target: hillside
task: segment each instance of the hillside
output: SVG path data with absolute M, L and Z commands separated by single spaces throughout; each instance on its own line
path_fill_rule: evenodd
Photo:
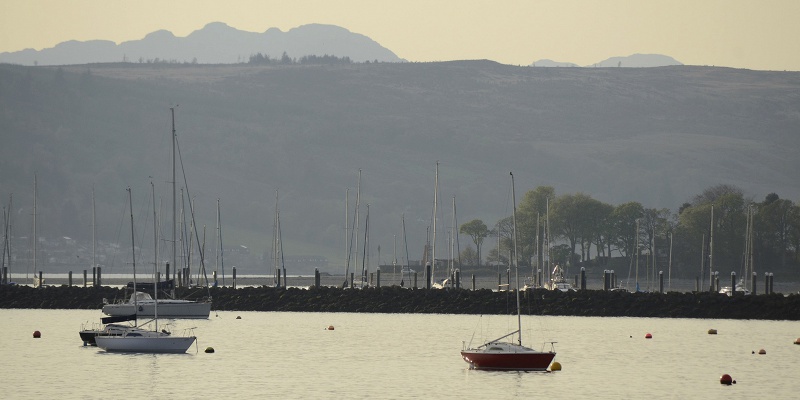
M 132 186 L 136 215 L 147 213 L 151 176 L 166 210 L 168 204 L 170 107 L 176 106 L 176 127 L 190 193 L 195 200 L 198 223 L 207 225 L 207 236 L 214 236 L 216 198 L 221 198 L 224 239 L 228 245 L 243 244 L 258 254 L 269 250 L 277 189 L 285 253 L 328 256 L 332 271 L 338 272 L 344 258 L 345 191 L 349 188 L 350 208 L 354 205 L 358 171 L 362 169 L 362 204 L 370 204 L 369 237 L 372 257 L 390 264 L 396 239 L 398 258 L 405 258 L 401 217 L 404 213 L 410 259 L 419 259 L 432 212 L 435 162 L 440 161 L 439 247 L 450 225 L 452 196 L 456 196 L 459 223 L 480 217 L 490 225 L 510 212 L 508 171 L 515 171 L 518 197 L 539 185 L 554 185 L 557 194 L 583 192 L 610 204 L 639 200 L 647 207 L 676 209 L 708 186 L 732 183 L 759 200 L 772 191 L 795 201 L 799 199 L 800 141 L 800 73 L 680 66 L 653 68 L 539 68 L 506 66 L 483 60 L 440 63 L 381 63 L 338 65 L 272 65 L 95 64 L 58 67 L 0 66 L 0 197 L 6 206 L 8 193 L 14 193 L 15 235 L 29 235 L 34 172 L 38 174 L 39 235 L 91 238 L 91 187 L 97 196 L 98 237 L 119 242 L 121 221 L 126 207 L 125 187 Z M 462 236 L 462 250 L 469 241 Z

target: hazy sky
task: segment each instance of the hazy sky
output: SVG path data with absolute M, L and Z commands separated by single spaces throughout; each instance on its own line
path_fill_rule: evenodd
M 259 32 L 275 27 L 285 31 L 304 24 L 319 23 L 336 25 L 367 36 L 409 61 L 435 61 L 461 59 L 491 59 L 505 64 L 526 65 L 544 59 L 587 65 L 612 57 L 641 53 L 670 55 L 684 64 L 725 66 L 764 70 L 800 70 L 800 0 L 485 0 L 214 0 L 2 0 L 0 11 L 0 52 L 47 48 L 63 41 L 102 39 L 117 42 L 140 39 L 152 31 L 165 28 L 181 38 L 211 22 L 223 22 L 240 30 Z

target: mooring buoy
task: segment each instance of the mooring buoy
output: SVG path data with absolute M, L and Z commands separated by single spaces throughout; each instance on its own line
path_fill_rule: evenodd
M 555 361 L 551 364 L 550 369 L 552 371 L 561 371 L 562 367 L 560 363 L 556 361 Z
M 33 332 L 33 338 L 40 338 L 41 336 L 41 335 L 40 331 L 37 330 Z
M 205 349 L 205 353 L 213 353 L 215 352 L 214 348 L 210 346 Z
M 720 378 L 720 384 L 726 385 L 730 385 L 734 383 L 736 383 L 735 382 L 729 374 L 723 374 Z

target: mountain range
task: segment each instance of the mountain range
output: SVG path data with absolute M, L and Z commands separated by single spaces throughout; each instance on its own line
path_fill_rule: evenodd
M 334 25 L 308 24 L 283 32 L 276 28 L 271 28 L 262 33 L 244 31 L 233 28 L 222 22 L 213 22 L 185 37 L 177 37 L 166 29 L 152 32 L 140 40 L 132 40 L 117 44 L 109 40 L 71 41 L 63 42 L 53 47 L 40 50 L 29 49 L 0 53 L 0 62 L 24 65 L 62 65 L 121 62 L 147 63 L 158 62 L 216 64 L 230 64 L 247 62 L 251 56 L 259 53 L 279 60 L 284 53 L 295 59 L 310 55 L 346 57 L 355 62 L 406 62 L 394 53 L 368 37 Z M 652 67 L 678 65 L 683 65 L 669 56 L 654 54 L 635 54 L 623 57 L 612 57 L 586 67 Z M 577 67 L 577 64 L 544 59 L 534 62 L 530 66 L 551 67 Z
M 61 65 L 95 63 L 121 62 L 125 61 L 140 63 L 164 61 L 181 63 L 226 64 L 247 62 L 250 56 L 261 53 L 272 58 L 280 58 L 284 52 L 295 59 L 307 55 L 348 57 L 355 62 L 403 62 L 394 53 L 367 37 L 337 26 L 318 24 L 308 24 L 283 32 L 276 28 L 271 28 L 262 33 L 249 32 L 236 29 L 220 22 L 213 22 L 185 37 L 177 37 L 166 29 L 152 32 L 140 40 L 132 40 L 117 44 L 109 40 L 67 41 L 50 48 L 39 50 L 29 49 L 13 52 L 0 53 L 0 62 L 27 65 Z

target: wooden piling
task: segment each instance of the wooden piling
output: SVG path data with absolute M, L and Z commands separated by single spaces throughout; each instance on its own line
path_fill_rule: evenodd
M 659 271 L 659 293 L 664 293 L 664 280 L 663 271 Z
M 586 290 L 586 271 L 584 266 L 583 268 L 582 266 L 580 275 L 581 275 L 580 289 L 582 290 Z
M 315 268 L 315 279 L 314 284 L 316 289 L 320 288 L 320 273 L 318 268 Z
M 232 270 L 233 285 L 233 289 L 236 289 L 236 267 L 233 267 Z
M 476 289 L 476 278 L 475 274 L 472 274 L 472 291 L 475 291 Z
M 88 274 L 86 269 L 84 269 L 83 272 L 83 287 L 86 288 L 88 283 L 87 280 L 87 274 Z
M 425 268 L 426 282 L 426 289 L 430 289 L 431 288 L 432 280 L 431 274 L 432 272 L 432 268 L 430 264 L 426 264 Z
M 732 297 L 736 295 L 736 275 L 735 271 L 732 271 L 731 274 L 731 295 Z
M 97 267 L 97 281 L 96 286 L 98 287 L 102 286 L 102 282 L 101 267 Z
M 72 272 L 73 271 L 69 271 L 68 274 L 68 286 L 71 287 L 73 285 Z
M 756 295 L 757 293 L 757 274 L 758 273 L 754 272 L 752 274 L 752 286 L 751 284 L 752 290 L 752 295 Z
M 380 282 L 381 272 L 379 266 L 376 271 L 376 285 L 374 285 L 378 288 L 380 288 L 381 284 Z

